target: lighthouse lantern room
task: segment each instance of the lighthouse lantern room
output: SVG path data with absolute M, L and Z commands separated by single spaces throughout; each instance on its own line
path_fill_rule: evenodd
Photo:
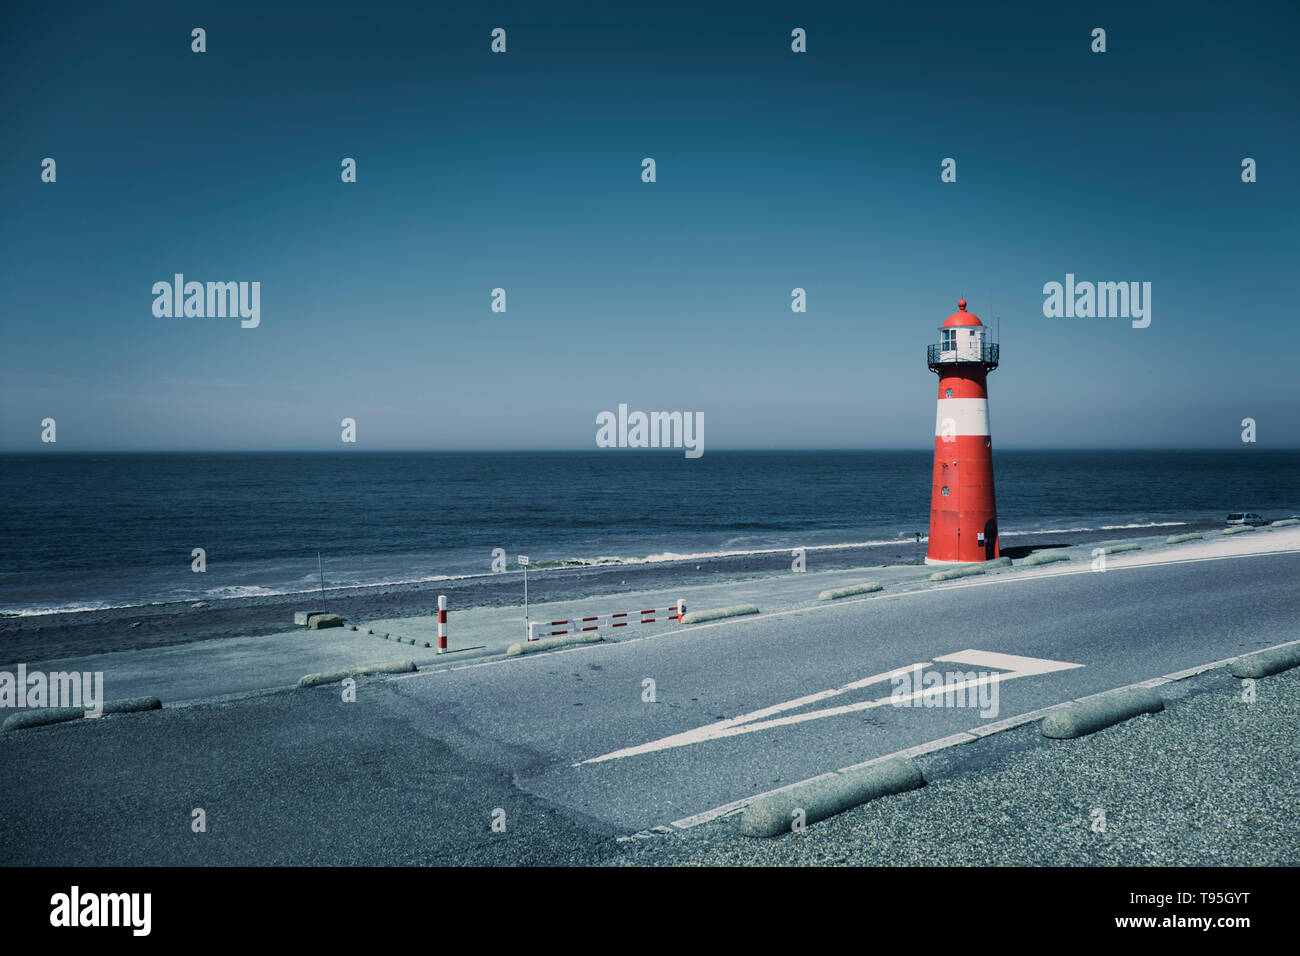
M 999 347 L 978 317 L 966 310 L 966 300 L 960 299 L 957 310 L 941 326 L 939 343 L 928 346 L 928 367 L 939 376 L 929 540 L 926 564 L 957 564 L 989 560 L 1000 557 L 994 487 L 987 393 L 987 374 L 998 366 Z

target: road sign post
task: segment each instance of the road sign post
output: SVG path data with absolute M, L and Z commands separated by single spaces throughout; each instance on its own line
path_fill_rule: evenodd
M 528 568 L 530 561 L 529 557 L 525 555 L 518 555 L 518 563 L 522 566 L 524 574 L 525 623 L 525 628 L 526 636 L 529 632 L 529 612 L 527 574 Z

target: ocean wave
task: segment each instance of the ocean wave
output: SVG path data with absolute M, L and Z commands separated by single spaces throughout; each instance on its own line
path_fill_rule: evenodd
M 318 584 L 314 586 L 271 588 L 254 585 L 234 585 L 211 588 L 171 599 L 124 603 L 82 603 L 28 607 L 0 608 L 0 618 L 13 618 L 96 612 L 185 604 L 192 605 L 215 601 L 249 598 L 318 594 L 323 591 Z M 411 585 L 491 576 L 486 574 L 445 574 L 387 580 L 330 584 L 323 589 L 325 593 Z
M 1032 535 L 1107 531 L 1165 527 L 1187 526 L 1191 522 L 1181 521 L 1133 523 L 1118 525 L 1103 525 L 1095 527 L 1078 527 L 1026 530 L 1016 530 L 1000 529 L 999 534 L 1003 536 L 1014 535 L 1027 536 Z
M 917 539 L 913 536 L 903 538 L 857 542 L 851 542 L 823 545 L 804 545 L 759 549 L 728 550 L 680 553 L 676 552 L 662 552 L 650 555 L 641 560 L 647 563 L 708 559 L 712 558 L 758 556 L 777 554 L 787 554 L 796 549 L 806 552 L 845 550 L 881 547 L 902 544 L 915 544 Z M 927 540 L 923 534 L 921 541 Z
M 89 612 L 138 607 L 145 607 L 166 602 L 147 602 L 143 603 L 111 604 L 107 603 L 95 604 L 74 604 L 46 607 L 22 608 L 0 608 L 0 617 L 7 618 L 15 618 L 56 614 Z

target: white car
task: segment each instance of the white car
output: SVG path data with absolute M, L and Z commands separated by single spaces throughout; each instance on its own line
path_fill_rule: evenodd
M 1227 516 L 1227 525 L 1232 526 L 1248 525 L 1257 527 L 1267 525 L 1268 520 L 1255 513 L 1243 512 L 1231 513 Z

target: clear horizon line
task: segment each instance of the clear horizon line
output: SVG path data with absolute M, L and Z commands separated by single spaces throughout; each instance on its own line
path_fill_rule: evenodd
M 580 454 L 665 455 L 680 456 L 682 448 L 633 448 L 605 449 L 586 447 L 510 447 L 488 448 L 476 446 L 434 448 L 422 447 L 348 448 L 210 448 L 199 447 L 31 449 L 0 448 L 0 455 L 139 454 L 445 454 Z M 742 454 L 765 453 L 840 453 L 887 452 L 933 453 L 933 445 L 920 446 L 832 447 L 803 446 L 775 447 L 736 446 L 712 449 L 712 453 Z M 1078 452 L 1095 451 L 1194 452 L 1240 450 L 1235 444 L 1197 446 L 1144 446 L 1132 445 L 1046 446 L 1008 445 L 995 450 L 1008 451 Z M 1257 446 L 1247 451 L 1300 451 L 1300 446 Z

